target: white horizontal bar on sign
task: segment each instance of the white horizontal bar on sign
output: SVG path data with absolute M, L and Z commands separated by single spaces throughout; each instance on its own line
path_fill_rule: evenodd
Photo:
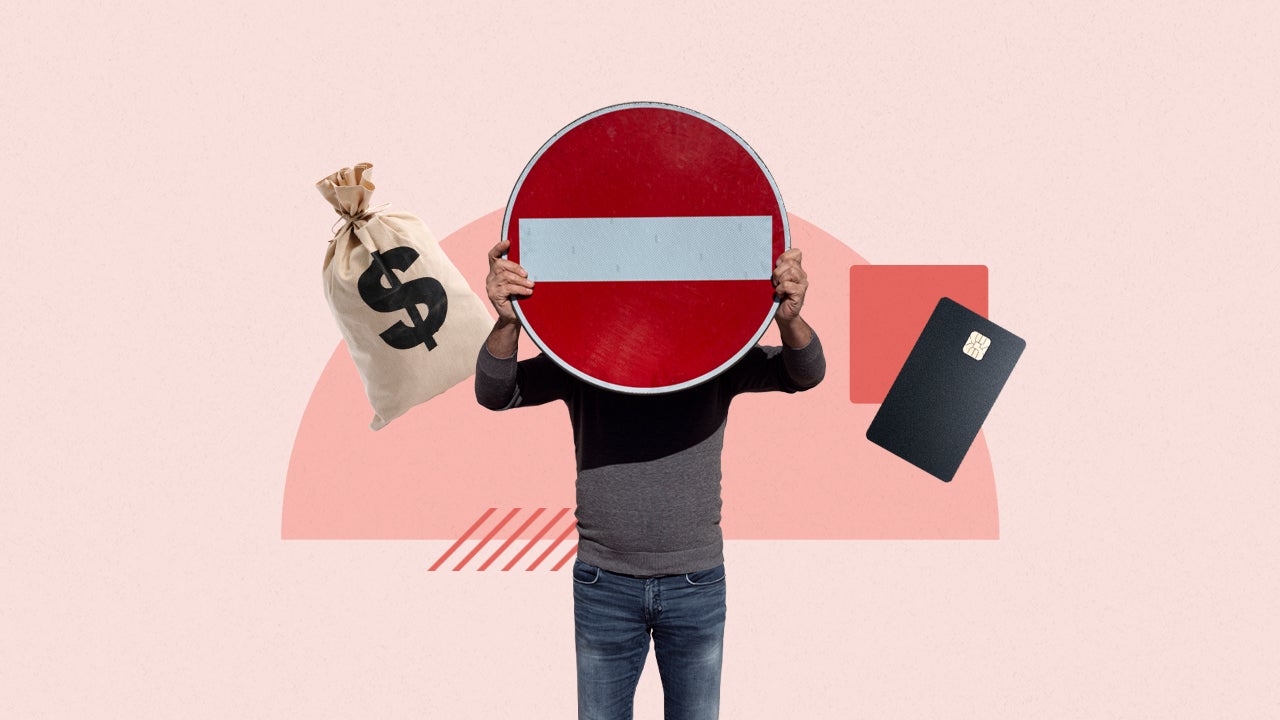
M 520 262 L 534 281 L 649 281 L 744 280 L 769 279 L 772 275 L 772 217 L 755 216 L 636 217 L 614 218 L 527 218 L 519 220 Z

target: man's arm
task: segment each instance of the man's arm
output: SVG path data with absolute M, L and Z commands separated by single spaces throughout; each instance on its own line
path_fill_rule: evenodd
M 784 347 L 780 354 L 786 378 L 796 390 L 806 390 L 817 385 L 825 375 L 825 360 L 820 343 L 812 329 L 800 315 L 808 288 L 807 274 L 802 267 L 802 252 L 797 248 L 792 248 L 780 255 L 775 265 L 772 281 L 780 301 L 775 318 Z
M 489 251 L 490 272 L 486 280 L 486 291 L 498 314 L 498 319 L 478 354 L 475 378 L 475 392 L 478 403 L 490 409 L 499 410 L 522 406 L 537 405 L 566 397 L 568 386 L 567 376 L 544 354 L 521 363 L 516 360 L 520 327 L 512 302 L 515 296 L 529 297 L 532 293 L 534 284 L 523 267 L 502 257 L 510 243 L 504 239 Z
M 567 399 L 571 382 L 568 375 L 543 353 L 533 358 L 517 362 L 514 351 L 510 356 L 503 358 L 494 358 L 487 345 L 481 347 L 477 361 L 475 380 L 475 391 L 478 404 L 493 410 L 502 410 L 520 407 L 540 405 L 558 399 Z
M 518 321 L 512 321 L 499 317 L 491 331 L 485 343 L 485 347 L 493 357 L 504 358 L 514 356 L 518 349 L 518 340 L 521 327 Z
M 780 255 L 775 264 L 772 279 L 779 305 L 775 318 L 784 345 L 793 349 L 799 349 L 807 346 L 812 336 L 812 330 L 800 316 L 808 286 L 807 274 L 802 267 L 802 252 L 797 248 L 792 248 Z
M 798 248 L 792 248 L 780 256 L 776 262 L 772 280 L 779 303 L 775 318 L 783 344 L 782 348 L 755 346 L 731 369 L 729 381 L 733 392 L 760 392 L 774 390 L 789 392 L 806 390 L 817 385 L 825 375 L 825 359 L 818 336 L 800 315 L 808 288 L 807 276 L 801 264 L 802 254 Z
M 787 321 L 774 317 L 779 329 L 781 338 L 785 347 L 798 350 L 806 347 L 810 342 L 814 334 L 811 327 L 799 315 Z
M 533 293 L 534 282 L 528 278 L 528 273 L 518 264 L 505 258 L 504 255 L 511 245 L 504 239 L 491 248 L 488 254 L 489 273 L 486 279 L 486 292 L 498 315 L 498 319 L 485 344 L 496 357 L 506 357 L 514 354 L 517 347 L 520 325 L 513 304 L 515 296 L 528 297 Z

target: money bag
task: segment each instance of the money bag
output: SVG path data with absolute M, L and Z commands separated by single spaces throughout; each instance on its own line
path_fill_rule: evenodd
M 339 215 L 341 226 L 329 244 L 322 269 L 324 290 L 327 301 L 359 373 L 374 414 L 370 427 L 377 431 L 416 405 L 425 402 L 472 375 L 477 355 L 493 323 L 487 309 L 443 251 L 422 220 L 413 215 L 369 206 L 374 185 L 371 179 L 371 164 L 364 163 L 337 171 L 315 184 Z

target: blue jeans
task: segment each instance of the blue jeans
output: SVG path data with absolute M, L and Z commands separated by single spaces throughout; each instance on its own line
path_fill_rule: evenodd
M 632 720 L 636 687 L 647 656 L 651 634 L 664 693 L 665 720 L 711 720 L 718 719 L 724 624 L 726 613 L 724 564 L 700 572 L 643 579 L 612 573 L 576 560 L 572 571 L 574 604 L 579 720 Z

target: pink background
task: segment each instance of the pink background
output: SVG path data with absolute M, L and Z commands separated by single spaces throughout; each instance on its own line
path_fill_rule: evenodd
M 303 407 L 339 336 L 321 295 L 319 269 L 332 214 L 311 184 L 344 164 L 375 162 L 380 199 L 420 214 L 441 237 L 503 205 L 519 170 L 545 139 L 577 115 L 616 102 L 649 98 L 683 104 L 723 121 L 751 143 L 777 178 L 788 209 L 847 243 L 872 263 L 987 264 L 992 318 L 1029 339 L 1028 349 L 985 427 L 1000 500 L 1000 541 L 731 541 L 724 718 L 1271 717 L 1279 710 L 1276 598 L 1280 591 L 1276 329 L 1280 167 L 1280 10 L 1269 4 L 1079 6 L 1031 3 L 902 9 L 896 4 L 608 4 L 365 4 L 317 2 L 191 10 L 169 4 L 93 8 L 48 3 L 8 9 L 0 41 L 2 186 L 8 239 L 0 272 L 3 480 L 0 484 L 0 717 L 330 717 L 571 718 L 574 705 L 569 579 L 565 573 L 426 573 L 447 541 L 280 541 L 284 473 Z M 659 717 L 658 677 L 651 667 L 641 681 L 639 717 Z

